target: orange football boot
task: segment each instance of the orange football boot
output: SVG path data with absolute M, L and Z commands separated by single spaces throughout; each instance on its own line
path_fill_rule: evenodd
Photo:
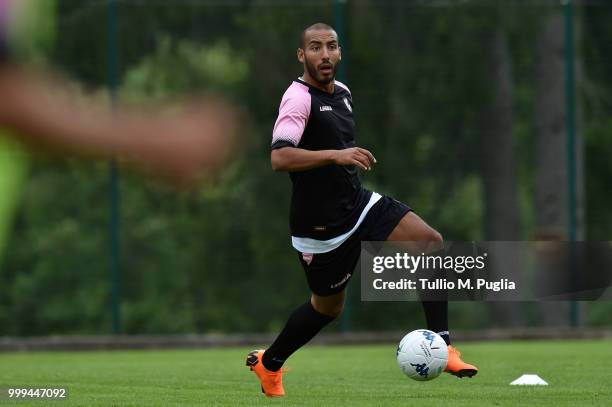
M 478 369 L 474 366 L 466 363 L 461 360 L 461 353 L 454 346 L 448 345 L 448 362 L 445 371 L 460 378 L 467 377 L 473 377 L 478 373 Z
M 264 350 L 254 350 L 247 355 L 246 361 L 246 365 L 250 367 L 250 370 L 256 374 L 261 384 L 261 391 L 268 397 L 281 397 L 285 395 L 285 393 L 282 382 L 282 376 L 283 368 L 275 372 L 267 370 L 262 362 L 262 357 L 264 353 Z

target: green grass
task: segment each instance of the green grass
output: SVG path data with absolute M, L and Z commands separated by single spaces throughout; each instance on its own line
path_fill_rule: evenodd
M 459 379 L 446 374 L 431 382 L 417 382 L 404 377 L 395 363 L 395 345 L 375 346 L 305 347 L 287 362 L 291 371 L 283 377 L 288 397 L 269 400 L 262 396 L 254 375 L 244 366 L 245 348 L 198 350 L 51 353 L 0 353 L 0 386 L 42 386 L 69 387 L 68 401 L 53 401 L 52 406 L 226 405 L 230 406 L 289 405 L 323 406 L 405 406 L 409 405 L 444 406 L 572 406 L 593 405 L 612 406 L 612 341 L 562 341 L 528 342 L 517 341 L 464 344 L 460 346 L 465 360 L 476 364 L 481 371 L 474 379 Z M 509 386 L 510 382 L 523 373 L 537 373 L 551 385 L 545 387 L 527 387 Z M 46 402 L 16 402 L 0 401 L 0 405 L 42 405 Z

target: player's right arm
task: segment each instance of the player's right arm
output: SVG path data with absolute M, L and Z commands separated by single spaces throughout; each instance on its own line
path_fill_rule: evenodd
M 279 115 L 274 126 L 271 157 L 271 163 L 273 171 L 285 171 L 289 172 L 302 171 L 333 164 L 340 165 L 354 165 L 364 170 L 369 170 L 376 161 L 374 157 L 368 150 L 357 147 L 339 150 L 322 150 L 314 151 L 298 148 L 310 115 L 311 99 L 307 86 L 294 82 L 287 90 L 283 96 L 279 110 Z

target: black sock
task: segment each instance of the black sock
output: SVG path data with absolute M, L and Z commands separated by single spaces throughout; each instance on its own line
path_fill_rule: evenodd
M 278 371 L 289 356 L 309 341 L 325 326 L 331 322 L 334 318 L 320 313 L 314 309 L 310 301 L 296 308 L 290 316 L 285 326 L 274 342 L 265 352 L 262 359 L 262 362 L 265 368 L 271 371 Z
M 448 328 L 448 301 L 422 301 L 422 304 L 424 311 L 428 329 L 439 334 L 443 338 L 447 345 L 451 345 Z
M 418 290 L 426 320 L 427 328 L 441 336 L 447 345 L 451 344 L 448 327 L 448 290 L 444 289 L 434 290 Z M 433 278 L 440 279 L 446 278 L 445 270 L 433 270 Z M 446 256 L 448 248 L 446 247 L 438 251 L 429 254 L 429 256 Z

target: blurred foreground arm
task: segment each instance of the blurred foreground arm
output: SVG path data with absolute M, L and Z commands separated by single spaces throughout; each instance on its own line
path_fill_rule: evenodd
M 0 63 L 0 126 L 14 130 L 22 141 L 32 146 L 103 158 L 118 157 L 123 159 L 130 165 L 180 183 L 194 181 L 200 174 L 217 171 L 228 158 L 237 137 L 239 116 L 231 106 L 217 101 L 205 101 L 196 106 L 177 112 L 118 110 L 113 112 L 107 109 L 78 101 L 77 95 L 73 95 L 62 86 L 38 73 L 27 72 L 17 67 Z

